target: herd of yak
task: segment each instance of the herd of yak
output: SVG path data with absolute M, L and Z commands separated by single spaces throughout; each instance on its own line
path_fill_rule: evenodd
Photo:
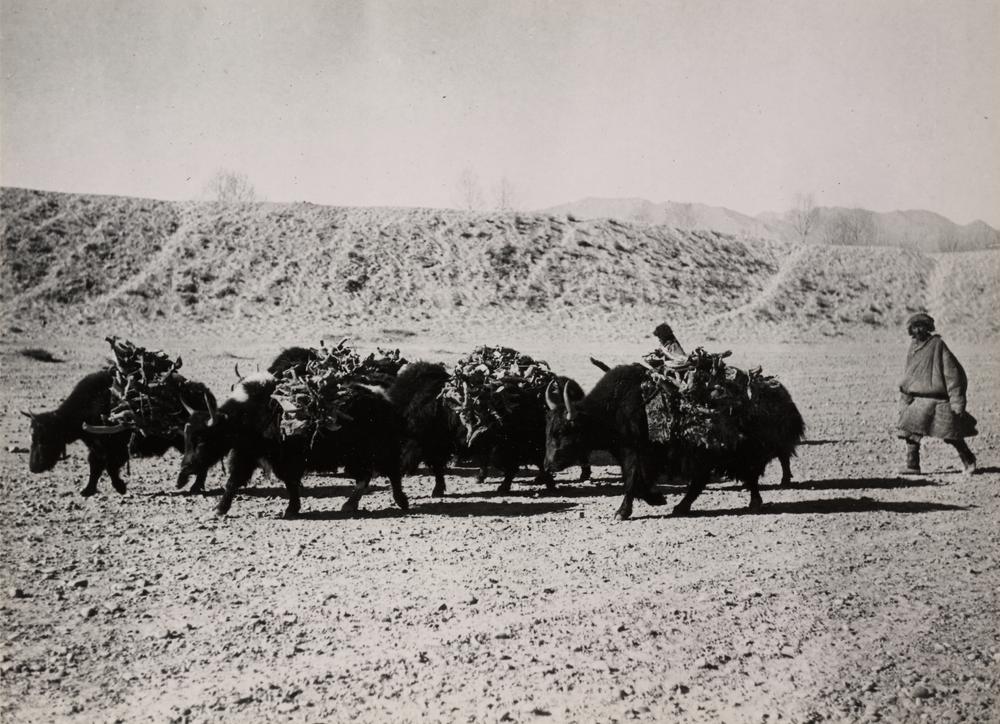
M 615 515 L 620 521 L 631 517 L 635 498 L 657 507 L 667 502 L 655 483 L 663 474 L 687 483 L 685 494 L 672 513 L 683 516 L 710 480 L 723 478 L 741 481 L 750 492 L 750 510 L 756 512 L 762 506 L 758 482 L 770 460 L 781 461 L 783 485 L 791 481 L 789 460 L 804 437 L 804 421 L 787 391 L 779 383 L 770 387 L 769 398 L 755 403 L 756 418 L 744 420 L 738 442 L 723 449 L 708 449 L 679 440 L 658 442 L 651 434 L 642 382 L 648 379 L 648 365 L 634 364 L 610 368 L 594 360 L 605 374 L 587 395 L 571 378 L 555 377 L 536 398 L 493 426 L 487 434 L 470 435 L 467 425 L 442 392 L 452 375 L 443 364 L 417 361 L 389 371 L 382 384 L 357 384 L 343 411 L 343 423 L 318 439 L 276 434 L 276 417 L 281 412 L 273 398 L 278 378 L 288 370 L 303 370 L 315 351 L 295 346 L 281 352 L 266 372 L 238 378 L 229 397 L 220 405 L 205 385 L 179 377 L 186 423 L 170 435 L 140 435 L 126 425 L 108 425 L 113 373 L 108 369 L 85 376 L 55 411 L 24 414 L 31 418 L 30 471 L 37 474 L 54 468 L 71 442 L 81 440 L 89 450 L 89 479 L 80 494 L 93 495 L 105 470 L 118 494 L 127 492 L 120 472 L 131 456 L 159 456 L 174 448 L 183 454 L 176 487 L 184 488 L 193 475 L 192 492 L 203 492 L 208 471 L 228 457 L 228 478 L 216 512 L 225 516 L 238 492 L 259 468 L 279 478 L 287 488 L 286 518 L 300 514 L 300 484 L 305 473 L 344 470 L 356 483 L 342 510 L 354 512 L 374 475 L 388 477 L 396 506 L 409 508 L 401 479 L 424 463 L 434 475 L 433 497 L 445 495 L 445 467 L 456 458 L 471 461 L 480 468 L 479 482 L 484 483 L 490 465 L 500 469 L 505 477 L 498 490 L 507 492 L 518 469 L 524 465 L 538 466 L 536 481 L 554 489 L 553 473 L 574 465 L 581 466 L 581 481 L 590 476 L 589 457 L 593 451 L 607 451 L 621 467 L 624 497 Z

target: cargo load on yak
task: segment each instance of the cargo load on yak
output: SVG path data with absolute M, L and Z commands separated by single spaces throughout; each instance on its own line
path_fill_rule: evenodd
M 774 377 L 763 375 L 760 367 L 746 372 L 723 362 L 732 352 L 712 353 L 698 348 L 684 358 L 670 357 L 659 349 L 645 356 L 644 361 L 649 370 L 643 389 L 650 439 L 662 443 L 684 443 L 698 448 L 717 451 L 734 449 L 750 434 L 755 405 L 762 392 L 780 385 Z
M 372 393 L 366 386 L 388 387 L 406 361 L 397 350 L 379 350 L 363 359 L 344 339 L 334 347 L 326 347 L 321 340 L 320 347 L 311 349 L 311 358 L 307 361 L 304 373 L 300 374 L 294 369 L 288 369 L 277 378 L 277 386 L 272 396 L 281 407 L 280 430 L 282 438 L 305 436 L 313 443 L 321 432 L 339 430 L 344 420 L 351 419 L 344 410 L 352 396 Z
M 442 399 L 455 410 L 466 429 L 468 443 L 483 432 L 501 427 L 508 421 L 517 419 L 522 408 L 539 405 L 547 385 L 555 376 L 546 363 L 507 347 L 480 346 L 469 355 L 459 360 L 451 377 L 441 392 Z
M 107 420 L 110 425 L 123 425 L 146 437 L 174 438 L 182 434 L 190 409 L 212 406 L 211 394 L 203 384 L 188 380 L 178 372 L 182 364 L 181 358 L 172 359 L 161 351 L 150 351 L 125 340 L 113 336 L 106 338 L 112 349 L 114 360 L 112 368 L 111 405 Z

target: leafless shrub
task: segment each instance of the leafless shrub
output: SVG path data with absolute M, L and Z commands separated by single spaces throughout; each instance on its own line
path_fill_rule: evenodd
M 478 177 L 473 169 L 466 167 L 462 172 L 458 181 L 459 207 L 465 210 L 475 210 L 481 208 L 483 204 L 483 197 Z
M 257 195 L 253 185 L 245 174 L 227 169 L 220 169 L 213 174 L 206 186 L 205 195 L 211 200 L 226 204 L 249 203 L 257 201 Z
M 805 242 L 808 235 L 816 226 L 819 216 L 819 210 L 815 205 L 812 194 L 798 194 L 795 198 L 795 203 L 793 207 L 788 213 L 788 220 L 799 237 L 800 241 Z

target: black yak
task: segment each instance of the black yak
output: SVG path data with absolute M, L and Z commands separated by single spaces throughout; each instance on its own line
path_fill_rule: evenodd
M 750 510 L 757 513 L 762 505 L 758 481 L 769 462 L 776 457 L 782 460 L 783 482 L 789 477 L 787 461 L 803 437 L 804 423 L 787 390 L 775 383 L 767 390 L 758 387 L 754 404 L 746 406 L 751 412 L 738 422 L 742 433 L 737 444 L 722 450 L 707 449 L 678 439 L 668 442 L 654 442 L 650 437 L 642 385 L 649 371 L 641 365 L 615 367 L 605 374 L 590 393 L 578 402 L 569 394 L 559 398 L 551 388 L 546 395 L 549 411 L 547 423 L 546 466 L 553 471 L 571 465 L 582 449 L 609 449 L 621 462 L 625 496 L 615 516 L 622 520 L 631 516 L 634 498 L 640 498 L 653 505 L 663 504 L 663 496 L 655 489 L 654 481 L 661 472 L 688 479 L 688 485 L 684 497 L 672 510 L 675 515 L 686 514 L 709 480 L 719 476 L 741 481 L 751 493 Z
M 244 377 L 236 384 L 233 395 L 218 408 L 192 414 L 185 428 L 185 451 L 181 472 L 210 467 L 229 454 L 229 478 L 216 512 L 221 516 L 227 514 L 237 493 L 259 466 L 269 470 L 285 484 L 289 500 L 283 516 L 290 518 L 299 515 L 301 479 L 306 471 L 331 471 L 343 466 L 357 483 L 342 510 L 355 511 L 374 473 L 389 477 L 395 503 L 403 510 L 408 510 L 408 502 L 401 485 L 400 461 L 402 426 L 398 412 L 383 395 L 364 386 L 352 386 L 342 401 L 340 429 L 319 431 L 314 435 L 283 436 L 280 427 L 281 407 L 273 397 L 277 382 L 270 373 Z
M 33 473 L 41 473 L 52 469 L 65 454 L 66 447 L 74 441 L 81 440 L 88 449 L 89 476 L 87 484 L 79 493 L 85 497 L 97 493 L 97 483 L 104 471 L 108 473 L 114 490 L 120 494 L 126 494 L 126 485 L 119 473 L 128 460 L 127 448 L 129 433 L 120 431 L 112 435 L 99 435 L 84 430 L 84 424 L 100 425 L 110 410 L 112 374 L 108 369 L 88 375 L 78 382 L 64 401 L 54 411 L 38 413 L 21 412 L 31 419 L 31 446 L 29 458 L 29 470 Z
M 663 451 L 650 441 L 641 386 L 647 372 L 640 364 L 613 368 L 602 377 L 591 391 L 580 400 L 576 400 L 573 388 L 564 385 L 560 395 L 557 384 L 551 382 L 545 393 L 548 410 L 546 422 L 544 466 L 549 473 L 561 470 L 575 463 L 591 450 L 609 450 L 621 464 L 624 487 L 624 498 L 616 514 L 616 518 L 624 520 L 631 516 L 634 498 L 639 498 L 652 505 L 662 505 L 666 501 L 653 484 L 656 474 L 664 461 Z
M 457 413 L 441 398 L 441 393 L 450 376 L 443 364 L 424 362 L 413 362 L 402 368 L 389 392 L 389 397 L 403 419 L 402 465 L 403 473 L 412 474 L 421 462 L 425 463 L 433 473 L 436 482 L 431 496 L 440 497 L 444 495 L 446 488 L 444 473 L 448 462 L 462 449 L 465 432 Z

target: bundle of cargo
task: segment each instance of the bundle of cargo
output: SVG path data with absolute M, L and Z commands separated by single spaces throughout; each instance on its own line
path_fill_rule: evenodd
M 209 406 L 211 394 L 204 385 L 188 380 L 178 372 L 182 364 L 180 357 L 174 360 L 161 351 L 150 351 L 125 340 L 113 336 L 106 338 L 112 349 L 115 363 L 112 367 L 111 404 L 108 421 L 111 425 L 125 425 L 146 437 L 175 438 L 182 434 L 189 408 Z
M 291 368 L 278 378 L 273 397 L 281 407 L 280 432 L 282 437 L 309 436 L 311 446 L 322 431 L 335 431 L 340 429 L 342 421 L 351 419 L 344 409 L 352 395 L 362 394 L 357 385 L 387 386 L 406 362 L 398 350 L 379 350 L 363 360 L 345 340 L 332 347 L 327 347 L 321 342 L 319 348 L 314 348 L 302 374 Z
M 667 443 L 680 442 L 706 450 L 732 450 L 747 436 L 756 417 L 754 407 L 767 391 L 781 387 L 776 379 L 763 374 L 760 368 L 746 372 L 723 362 L 732 352 L 710 353 L 699 347 L 684 359 L 669 356 L 660 349 L 643 357 L 649 372 L 643 387 L 650 437 L 654 441 Z
M 546 362 L 534 359 L 511 348 L 482 346 L 458 362 L 452 375 L 440 395 L 458 414 L 466 428 L 470 441 L 476 435 L 486 430 L 503 425 L 526 406 L 538 406 L 546 387 L 555 376 Z

